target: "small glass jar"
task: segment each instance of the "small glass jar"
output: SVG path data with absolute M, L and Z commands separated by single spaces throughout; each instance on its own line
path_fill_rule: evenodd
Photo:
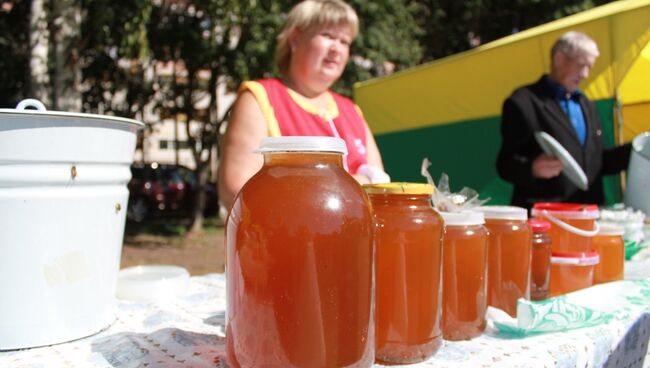
M 484 225 L 484 217 L 481 212 L 473 211 L 465 211 L 457 213 L 441 212 L 445 223 L 443 239 L 443 321 L 442 326 L 444 339 L 453 341 L 468 340 L 479 335 L 485 330 L 486 324 L 485 314 L 487 309 L 487 278 L 488 232 Z
M 277 137 L 263 139 L 259 150 L 264 156 L 264 165 L 243 187 L 236 197 L 226 223 L 226 296 L 227 306 L 226 351 L 229 367 L 371 367 L 374 360 L 374 317 L 373 261 L 374 257 L 372 210 L 366 194 L 356 180 L 345 171 L 342 164 L 346 148 L 344 140 L 328 137 Z
M 441 241 L 443 225 L 442 217 L 433 208 L 430 201 L 434 186 L 418 183 L 365 184 L 364 188 L 369 195 L 375 218 L 375 238 L 376 254 L 375 259 L 376 295 L 375 308 L 376 328 L 376 347 L 375 358 L 376 362 L 387 364 L 401 364 L 421 362 L 433 355 L 442 344 L 442 332 L 440 324 L 441 304 Z
M 622 280 L 624 275 L 625 248 L 623 236 L 625 231 L 624 226 L 615 224 L 604 223 L 600 223 L 599 231 L 593 240 L 594 250 L 600 255 L 600 263 L 595 266 L 593 279 L 593 283 L 597 284 L 615 281 Z
M 552 225 L 548 222 L 540 219 L 528 219 L 532 232 L 531 272 L 530 296 L 533 301 L 543 300 L 549 298 L 549 290 L 551 263 L 552 242 L 548 232 Z
M 531 237 L 531 232 L 527 222 L 527 212 L 525 208 L 510 206 L 483 206 L 476 209 L 484 214 L 485 220 L 485 226 L 489 232 L 488 243 L 488 305 L 501 309 L 511 316 L 516 318 L 517 306 L 517 299 L 522 298 L 529 299 L 530 281 Z

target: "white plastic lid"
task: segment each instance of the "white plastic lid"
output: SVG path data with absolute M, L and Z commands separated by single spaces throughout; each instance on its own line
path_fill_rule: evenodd
M 183 267 L 167 265 L 142 265 L 123 269 L 118 273 L 117 294 L 117 298 L 135 301 L 157 301 L 184 296 L 189 285 L 189 272 Z
M 485 218 L 488 219 L 513 220 L 518 220 L 525 221 L 528 219 L 527 210 L 524 208 L 513 206 L 502 206 L 495 205 L 491 206 L 483 206 L 473 209 L 477 211 L 483 212 Z
M 445 226 L 462 226 L 477 225 L 481 225 L 485 223 L 484 216 L 483 212 L 466 210 L 459 212 L 439 212 L 443 218 Z
M 589 252 L 552 252 L 551 259 L 551 263 L 556 264 L 568 265 L 581 266 L 591 266 L 596 265 L 600 262 L 600 258 L 597 252 L 593 251 Z
M 282 136 L 280 137 L 267 137 L 262 139 L 259 149 L 255 151 L 258 153 L 283 152 L 331 152 L 347 154 L 347 149 L 345 141 L 342 138 L 318 136 Z
M 624 235 L 625 231 L 624 225 L 615 223 L 607 222 L 599 222 L 599 230 L 597 235 L 610 236 L 620 236 Z

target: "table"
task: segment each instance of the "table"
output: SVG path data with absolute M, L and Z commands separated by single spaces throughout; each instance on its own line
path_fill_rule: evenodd
M 139 302 L 117 301 L 116 321 L 105 330 L 95 335 L 68 343 L 39 348 L 0 352 L 0 367 L 213 367 L 226 367 L 224 347 L 225 276 L 221 274 L 209 274 L 204 276 L 192 277 L 187 295 L 178 299 L 155 302 Z M 461 342 L 445 342 L 437 354 L 428 361 L 407 367 L 627 367 L 650 366 L 650 359 L 645 359 L 650 331 L 650 315 L 646 311 L 650 304 L 642 305 L 650 300 L 650 279 L 639 281 L 623 281 L 639 290 L 638 295 L 628 295 L 633 302 L 621 320 L 614 320 L 602 325 L 559 333 L 551 333 L 518 339 L 502 338 L 496 330 L 490 330 L 474 340 Z

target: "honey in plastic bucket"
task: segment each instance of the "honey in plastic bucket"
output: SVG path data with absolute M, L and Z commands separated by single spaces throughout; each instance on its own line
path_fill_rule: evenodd
M 475 209 L 484 213 L 485 221 L 485 227 L 489 230 L 488 243 L 488 305 L 501 309 L 516 318 L 517 300 L 521 298 L 529 299 L 530 295 L 531 234 L 527 221 L 527 211 L 523 208 L 512 206 L 483 206 Z
M 595 266 L 593 280 L 593 284 L 597 284 L 615 281 L 622 280 L 624 275 L 625 247 L 623 237 L 625 229 L 622 225 L 604 223 L 600 223 L 598 234 L 593 238 L 593 248 L 599 254 L 600 262 Z
M 431 206 L 432 185 L 417 183 L 364 184 L 364 188 L 369 196 L 375 217 L 375 225 L 374 230 L 376 251 L 375 261 L 376 295 L 375 308 L 376 328 L 376 362 L 388 364 L 400 364 L 421 362 L 434 354 L 442 344 L 442 332 L 440 324 L 441 304 L 441 263 L 442 247 L 441 242 L 443 223 L 442 217 Z
M 229 367 L 321 367 L 330 366 L 371 367 L 374 360 L 374 317 L 372 212 L 367 196 L 360 185 L 342 167 L 346 146 L 342 139 L 327 137 L 275 137 L 264 139 L 259 150 L 264 156 L 264 166 L 244 186 L 238 194 L 228 217 L 226 227 L 226 312 L 226 352 Z
M 599 258 L 598 253 L 594 251 L 588 252 L 553 252 L 551 259 L 550 297 L 552 297 L 579 290 L 592 286 L 593 280 L 594 267 L 599 263 Z
M 483 226 L 484 218 L 482 212 L 472 211 L 464 211 L 456 213 L 445 212 L 441 213 L 445 222 L 443 240 L 443 292 L 442 323 L 443 335 L 446 340 L 468 340 L 479 335 L 485 330 L 486 324 L 485 313 L 487 309 L 487 252 L 488 230 Z
M 532 208 L 532 216 L 543 219 L 551 223 L 551 228 L 549 234 L 552 240 L 552 248 L 554 252 L 588 252 L 592 250 L 592 240 L 598 231 L 598 226 L 596 221 L 599 216 L 598 206 L 590 204 L 560 203 L 536 203 Z

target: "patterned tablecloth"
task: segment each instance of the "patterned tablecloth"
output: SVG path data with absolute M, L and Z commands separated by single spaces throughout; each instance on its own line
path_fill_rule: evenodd
M 39 348 L 0 352 L 0 367 L 225 367 L 224 336 L 225 278 L 220 273 L 191 278 L 190 289 L 185 297 L 168 301 L 152 303 L 117 301 L 116 321 L 105 330 L 95 335 L 68 343 Z M 548 333 L 526 338 L 505 338 L 494 329 L 473 340 L 462 342 L 445 342 L 435 356 L 426 362 L 408 367 L 637 367 L 644 364 L 650 330 L 650 314 L 646 313 L 650 300 L 650 278 L 645 280 L 620 282 L 627 294 L 620 299 L 626 301 L 620 308 L 619 317 L 601 325 L 558 333 Z M 595 302 L 606 296 L 594 295 Z M 650 359 L 645 359 L 645 365 L 649 367 Z

